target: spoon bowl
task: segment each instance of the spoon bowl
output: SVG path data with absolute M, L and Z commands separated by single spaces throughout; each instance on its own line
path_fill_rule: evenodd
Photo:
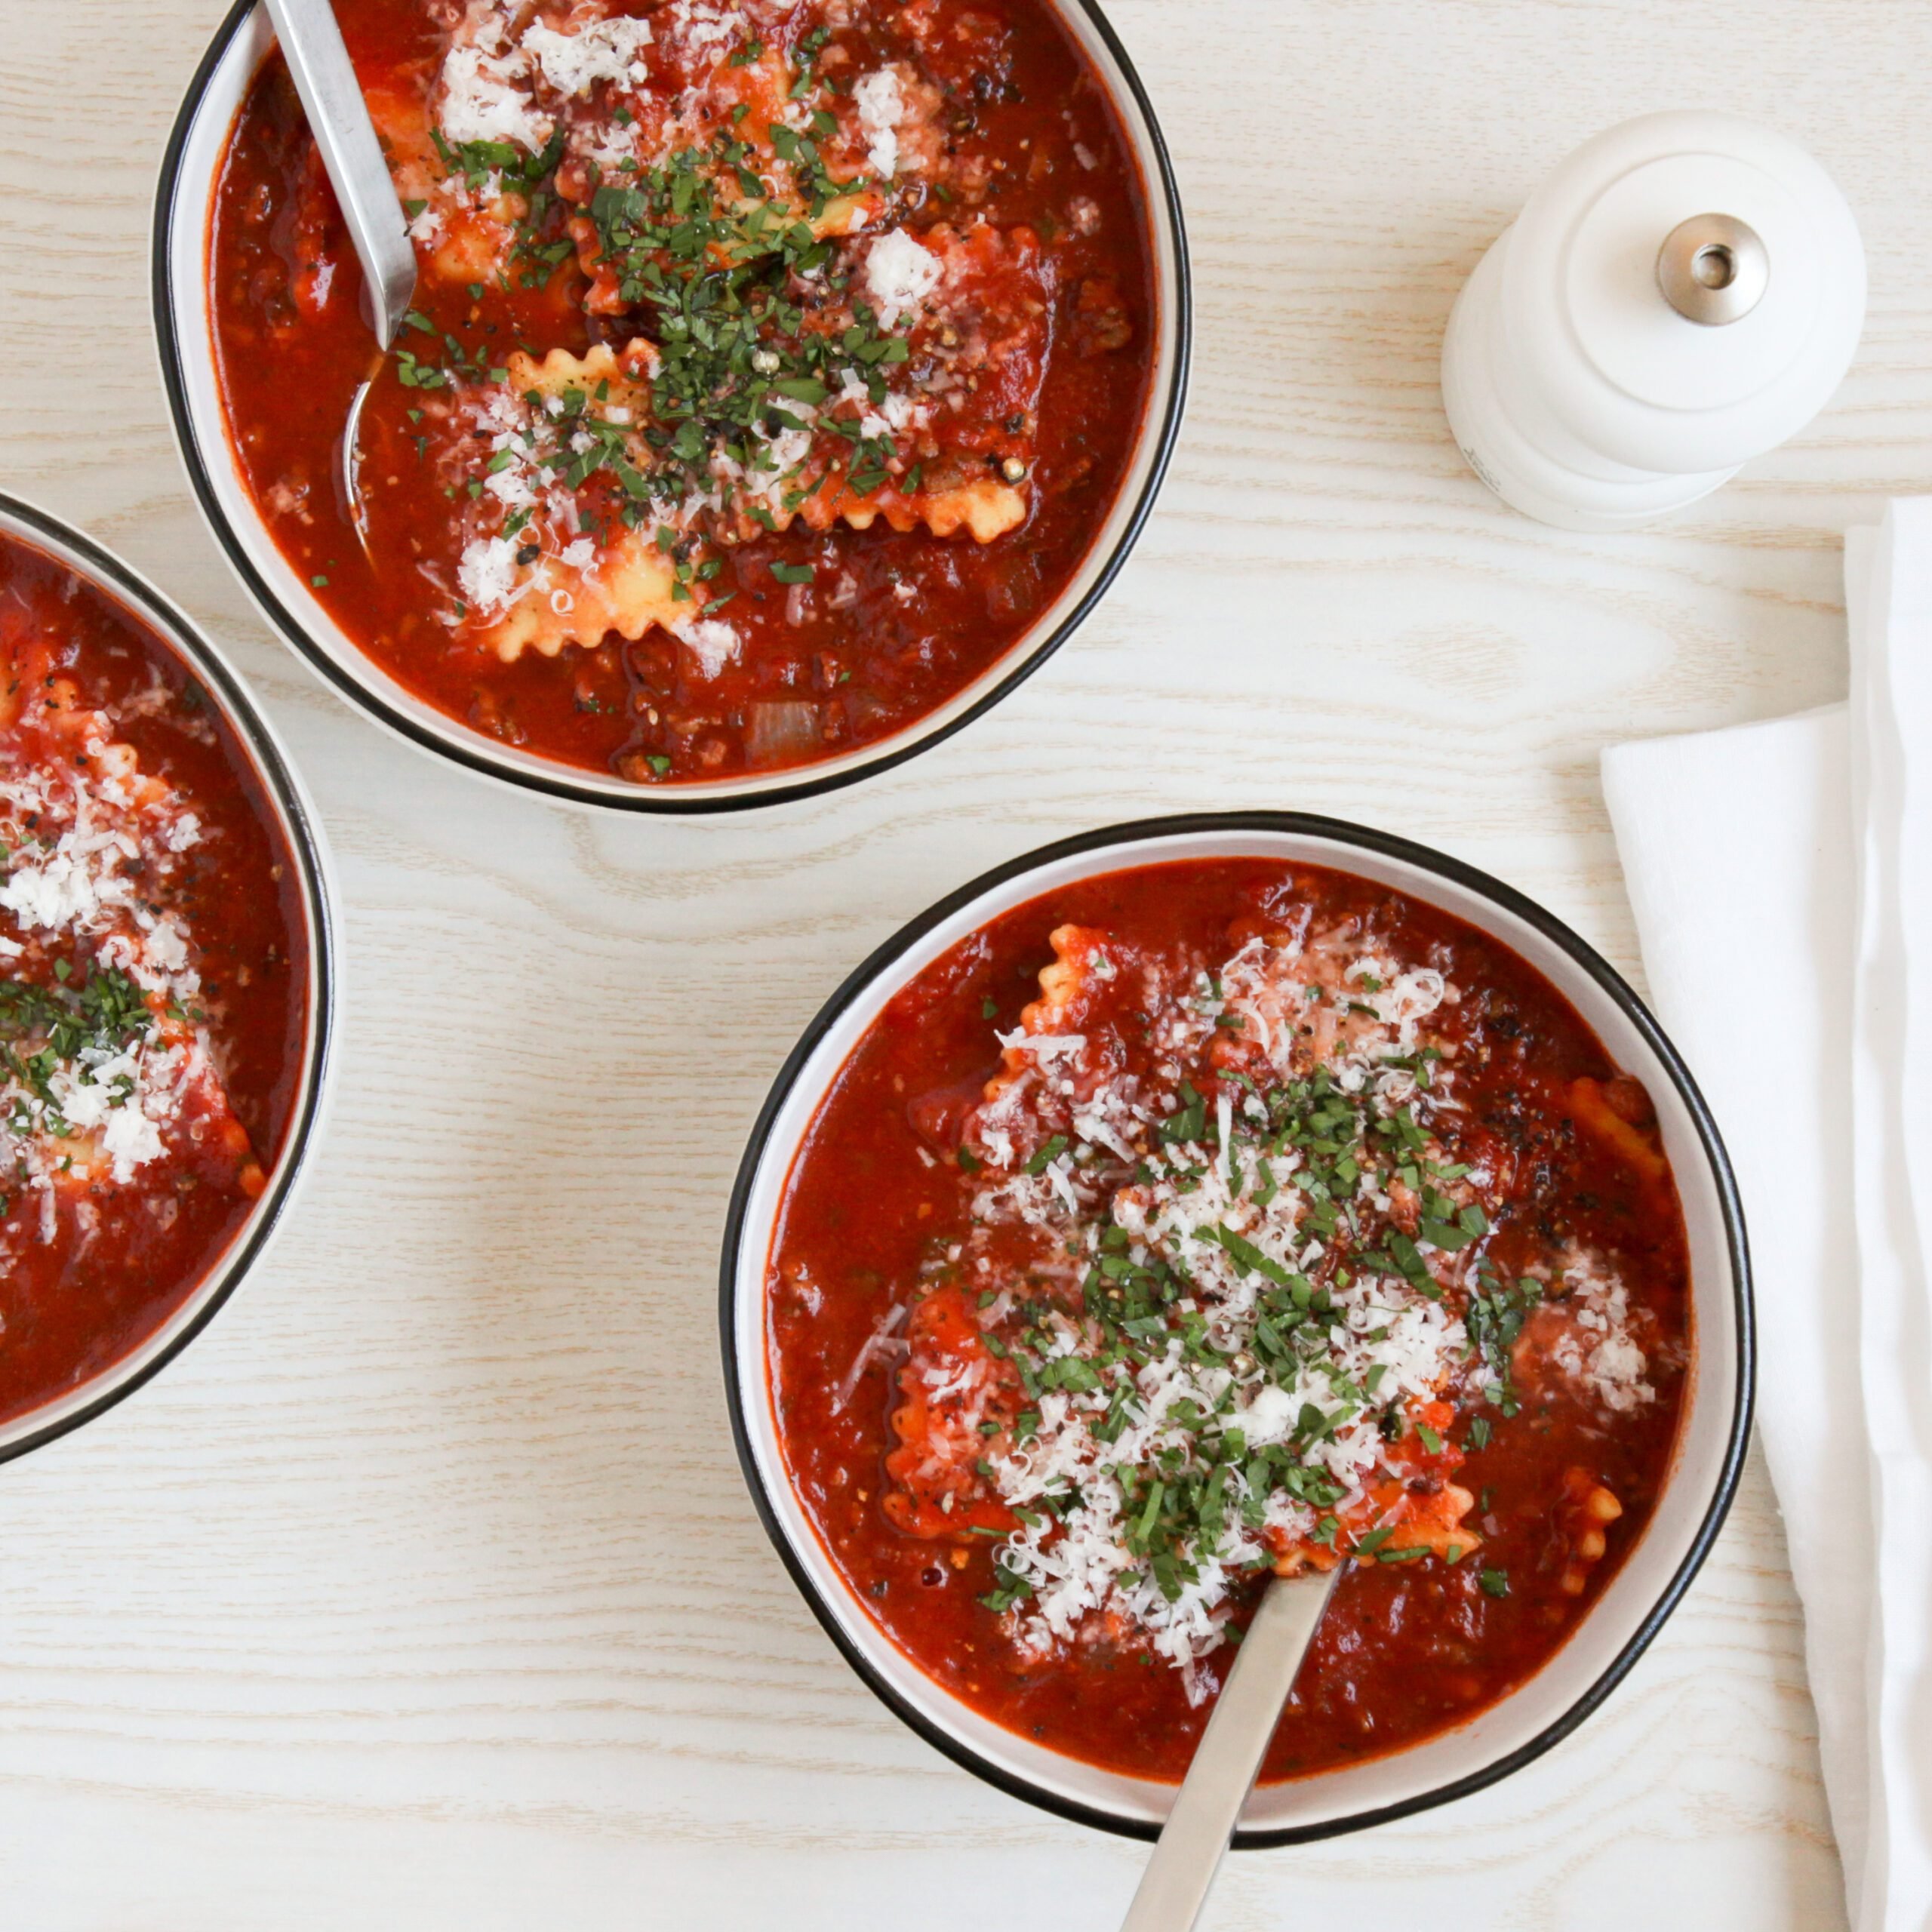
M 372 565 L 377 561 L 370 534 L 368 506 L 361 489 L 361 453 L 360 436 L 362 413 L 374 386 L 374 374 L 357 387 L 351 401 L 339 445 L 337 481 L 344 512 L 351 523 L 365 555 Z

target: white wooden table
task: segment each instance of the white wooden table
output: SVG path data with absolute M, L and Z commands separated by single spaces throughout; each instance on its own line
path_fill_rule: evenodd
M 937 1756 L 876 1706 L 812 1623 L 756 1525 L 729 1447 L 714 1337 L 715 1247 L 742 1137 L 794 1035 L 848 966 L 945 887 L 1047 838 L 1149 810 L 1294 805 L 1367 820 L 1435 843 L 1527 888 L 1633 971 L 1632 929 L 1594 771 L 1605 742 L 1763 716 L 1831 699 L 1844 685 L 1838 534 L 1891 494 L 1932 486 L 1932 216 L 1922 164 L 1932 8 L 1905 0 L 1115 0 L 1176 152 L 1192 228 L 1200 323 L 1192 408 L 1171 482 L 1131 568 L 1081 638 L 992 717 L 905 769 L 816 804 L 712 823 L 607 823 L 497 794 L 389 742 L 316 685 L 249 608 L 193 511 L 165 423 L 145 294 L 150 186 L 168 122 L 223 0 L 0 0 L 0 483 L 80 521 L 160 580 L 232 652 L 290 738 L 335 841 L 346 952 L 342 1090 L 312 1186 L 271 1265 L 155 1386 L 74 1438 L 0 1470 L 0 1921 L 23 1932 L 527 1932 L 528 1927 L 851 1928 L 906 1915 L 936 1932 L 1111 1927 L 1143 1854 L 997 1795 Z M 1543 173 L 1583 136 L 1640 110 L 1708 103 L 1769 119 L 1820 155 L 1860 212 L 1872 259 L 1866 346 L 1835 406 L 1805 435 L 1672 528 L 1638 537 L 1559 537 L 1500 509 L 1460 466 L 1435 386 L 1439 335 L 1458 283 Z M 1216 1931 L 1417 1920 L 1444 1930 L 1828 1932 L 1843 1919 L 1779 1519 L 1758 1463 L 1685 1606 L 1607 1709 L 1529 1772 L 1472 1801 L 1353 1840 L 1233 1860 L 1209 1915 Z

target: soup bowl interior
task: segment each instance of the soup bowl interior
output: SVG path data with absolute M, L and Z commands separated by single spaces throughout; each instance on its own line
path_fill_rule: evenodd
M 925 1675 L 872 1620 L 833 1564 L 786 1473 L 768 1351 L 766 1285 L 775 1229 L 796 1152 L 845 1061 L 888 1001 L 929 964 L 1001 913 L 1079 879 L 1174 860 L 1257 857 L 1318 865 L 1371 878 L 1456 916 L 1513 948 L 1569 998 L 1620 1066 L 1641 1079 L 1654 1100 L 1682 1198 L 1692 1270 L 1696 1355 L 1673 1469 L 1651 1521 L 1587 1617 L 1542 1671 L 1466 1724 L 1386 1757 L 1256 1790 L 1237 1842 L 1258 1845 L 1327 1835 L 1425 1807 L 1480 1787 L 1526 1763 L 1579 1724 L 1630 1667 L 1678 1601 L 1719 1527 L 1736 1483 L 1749 1420 L 1752 1333 L 1742 1223 L 1723 1150 L 1696 1088 L 1653 1020 L 1613 971 L 1567 929 L 1505 886 L 1408 842 L 1330 821 L 1268 814 L 1161 822 L 1093 835 L 1023 859 L 969 886 L 904 931 L 858 971 L 822 1012 L 780 1075 L 748 1149 L 733 1204 L 720 1284 L 727 1373 L 741 1460 L 767 1529 L 820 1622 L 872 1689 L 928 1741 L 996 1785 L 1054 1811 L 1132 1835 L 1152 1835 L 1168 1811 L 1174 1788 L 1087 1765 L 993 1724 Z
M 1149 393 L 1127 475 L 1078 568 L 1060 595 L 998 660 L 940 706 L 885 737 L 810 765 L 652 788 L 537 755 L 473 729 L 419 697 L 356 645 L 281 552 L 252 497 L 227 434 L 217 365 L 209 258 L 214 197 L 230 130 L 274 37 L 265 9 L 242 0 L 224 23 L 190 86 L 164 164 L 155 209 L 153 304 L 161 358 L 177 438 L 202 508 L 215 537 L 265 616 L 325 680 L 378 721 L 417 746 L 486 776 L 574 803 L 647 812 L 710 811 L 770 804 L 834 788 L 894 764 L 947 737 L 990 707 L 1041 664 L 1082 623 L 1123 565 L 1152 507 L 1179 429 L 1186 386 L 1191 316 L 1184 235 L 1171 162 L 1149 101 L 1123 49 L 1092 0 L 1047 0 L 1103 82 L 1138 168 L 1149 231 L 1156 321 Z
M 138 628 L 153 633 L 194 676 L 205 700 L 229 727 L 229 741 L 245 762 L 284 863 L 294 867 L 300 940 L 307 955 L 300 1060 L 291 1084 L 283 1140 L 263 1190 L 218 1257 L 165 1320 L 128 1352 L 46 1403 L 0 1425 L 0 1460 L 38 1447 L 91 1420 L 146 1381 L 198 1334 L 259 1261 L 285 1221 L 321 1127 L 332 1077 L 334 949 L 326 851 L 314 813 L 275 734 L 235 675 L 174 607 L 135 573 L 76 532 L 28 505 L 0 496 L 0 534 L 48 555 L 129 614 Z

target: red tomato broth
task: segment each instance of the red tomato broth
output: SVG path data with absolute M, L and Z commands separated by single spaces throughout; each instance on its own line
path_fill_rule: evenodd
M 459 514 L 418 449 L 421 395 L 383 368 L 362 417 L 363 475 L 376 561 L 364 557 L 334 475 L 350 398 L 377 365 L 359 309 L 360 273 L 279 54 L 266 62 L 239 113 L 214 192 L 210 260 L 217 364 L 231 441 L 251 495 L 281 551 L 349 638 L 416 696 L 481 732 L 565 764 L 650 784 L 808 764 L 890 736 L 940 706 L 1005 657 L 1079 571 L 1126 479 L 1149 402 L 1155 311 L 1149 215 L 1136 162 L 1101 82 L 1043 0 L 987 0 L 956 17 L 977 29 L 946 72 L 928 60 L 961 146 L 995 157 L 985 195 L 970 211 L 1000 229 L 1045 235 L 1057 289 L 1023 525 L 989 543 L 887 527 L 749 534 L 712 556 L 719 574 L 700 589 L 743 635 L 740 656 L 709 679 L 663 627 L 508 662 L 443 622 L 449 601 L 415 567 L 460 549 Z M 568 262 L 542 288 L 421 282 L 417 307 L 437 332 L 487 362 L 519 346 L 580 353 L 626 331 L 586 311 L 583 273 Z M 337 11 L 361 76 L 374 94 L 423 98 L 449 38 L 428 0 L 339 0 Z M 854 0 L 841 38 L 860 64 L 910 50 L 894 5 Z M 1091 288 L 1112 291 L 1130 342 L 1101 351 L 1082 300 Z M 961 214 L 918 189 L 903 215 L 921 232 Z M 804 600 L 772 572 L 817 569 Z M 1078 232 L 1067 210 L 1084 202 L 1097 226 Z M 432 355 L 435 338 L 405 331 L 403 346 Z M 786 33 L 795 42 L 815 11 L 809 0 Z
M 1537 1158 L 1539 1229 L 1581 1236 L 1611 1257 L 1661 1338 L 1649 1367 L 1657 1400 L 1607 1429 L 1554 1389 L 1506 1421 L 1479 1402 L 1457 1416 L 1457 1437 L 1479 1411 L 1494 1431 L 1457 1472 L 1487 1517 L 1475 1558 L 1349 1566 L 1265 1763 L 1269 1782 L 1311 1774 L 1400 1749 L 1478 1716 L 1543 1666 L 1585 1617 L 1647 1525 L 1671 1469 L 1691 1358 L 1688 1251 L 1673 1183 L 1647 1188 L 1579 1132 L 1561 1097 L 1575 1079 L 1611 1080 L 1618 1072 L 1574 1008 L 1520 956 L 1460 921 L 1360 878 L 1261 860 L 1184 863 L 1115 873 L 1067 887 L 1001 916 L 923 971 L 892 999 L 841 1069 L 796 1156 L 774 1235 L 768 1277 L 768 1371 L 789 1475 L 832 1561 L 867 1614 L 928 1675 L 986 1717 L 1057 1751 L 1121 1774 L 1174 1781 L 1183 1774 L 1211 1705 L 1190 1706 L 1178 1670 L 1141 1649 L 1026 1660 L 980 1598 L 996 1581 L 988 1537 L 937 1540 L 902 1533 L 885 1513 L 900 1371 L 874 1364 L 842 1409 L 836 1392 L 877 1324 L 937 1248 L 960 1237 L 967 1198 L 947 1146 L 1001 1062 L 993 1038 L 1037 997 L 1051 932 L 1067 923 L 1106 931 L 1146 956 L 1212 959 L 1236 923 L 1300 900 L 1340 917 L 1374 910 L 1383 930 L 1438 958 L 1464 995 L 1466 1102 Z M 1623 1512 L 1577 1593 L 1564 1592 L 1567 1473 L 1580 1465 L 1622 1501 Z M 1241 1586 L 1232 1621 L 1244 1623 L 1260 1585 Z M 1491 1595 L 1479 1580 L 1486 1569 L 1507 1577 L 1507 1595 Z M 1506 1253 L 1517 1237 L 1501 1219 L 1492 1246 Z
M 23 1185 L 10 1153 L 0 1240 L 0 1423 L 29 1414 L 114 1367 L 162 1327 L 205 1279 L 235 1238 L 285 1149 L 304 1063 L 309 970 L 297 869 L 246 752 L 190 670 L 143 620 L 37 548 L 0 535 L 0 661 L 8 673 L 0 712 L 0 779 L 37 760 L 50 742 L 37 728 L 36 706 L 103 712 L 145 780 L 162 783 L 200 828 L 196 841 L 158 878 L 146 848 L 134 863 L 144 912 L 179 917 L 192 935 L 189 957 L 201 980 L 192 1004 L 209 1058 L 168 1126 L 167 1151 L 125 1183 L 98 1169 L 85 1184 L 63 1176 L 50 1240 L 38 1185 Z M 78 926 L 54 936 L 0 906 L 6 992 L 83 986 L 102 969 L 103 943 Z M 36 857 L 32 824 L 20 825 L 2 787 L 0 803 L 12 832 L 6 875 Z M 11 1055 L 29 1045 L 8 1008 L 0 1005 L 0 1043 Z M 186 1014 L 166 1021 L 177 1043 L 186 1038 Z M 18 1093 L 17 1068 L 8 1066 L 0 1081 Z

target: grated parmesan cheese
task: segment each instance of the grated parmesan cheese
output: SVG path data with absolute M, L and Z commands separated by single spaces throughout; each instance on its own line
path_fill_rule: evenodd
M 441 75 L 438 125 L 446 140 L 453 143 L 498 142 L 515 144 L 536 153 L 549 141 L 555 122 L 537 106 L 528 85 L 529 60 L 518 51 L 494 56 L 480 45 L 454 46 L 446 55 Z
M 475 611 L 487 614 L 508 604 L 515 590 L 518 571 L 516 543 L 504 537 L 473 539 L 465 548 L 457 567 L 457 579 L 463 597 Z
M 717 5 L 715 0 L 672 0 L 662 14 L 669 35 L 694 51 L 701 52 L 736 43 L 750 36 L 745 15 L 735 6 Z
M 696 660 L 698 675 L 707 681 L 718 678 L 727 664 L 738 657 L 741 639 L 731 625 L 719 619 L 694 619 L 679 626 L 676 633 Z
M 1618 1275 L 1605 1270 L 1596 1258 L 1572 1247 L 1560 1277 L 1567 1300 L 1556 1305 L 1570 1310 L 1574 1326 L 1557 1343 L 1552 1357 L 1571 1379 L 1582 1384 L 1612 1413 L 1629 1414 L 1654 1400 L 1657 1392 L 1647 1379 L 1649 1364 L 1646 1354 L 1635 1337 L 1628 1289 Z
M 648 20 L 614 17 L 568 34 L 540 24 L 531 26 L 519 43 L 550 87 L 569 97 L 583 97 L 601 81 L 641 85 L 649 79 L 649 69 L 641 58 L 643 50 L 652 44 L 652 30 Z
M 905 115 L 906 104 L 900 77 L 895 69 L 887 67 L 863 78 L 854 88 L 853 97 L 859 115 L 861 128 L 869 140 L 869 160 L 875 174 L 890 180 L 897 171 L 899 146 L 897 130 Z
M 937 259 L 905 229 L 899 229 L 886 231 L 873 241 L 866 255 L 864 272 L 866 288 L 884 328 L 894 329 L 904 315 L 918 307 L 939 285 L 942 269 Z

